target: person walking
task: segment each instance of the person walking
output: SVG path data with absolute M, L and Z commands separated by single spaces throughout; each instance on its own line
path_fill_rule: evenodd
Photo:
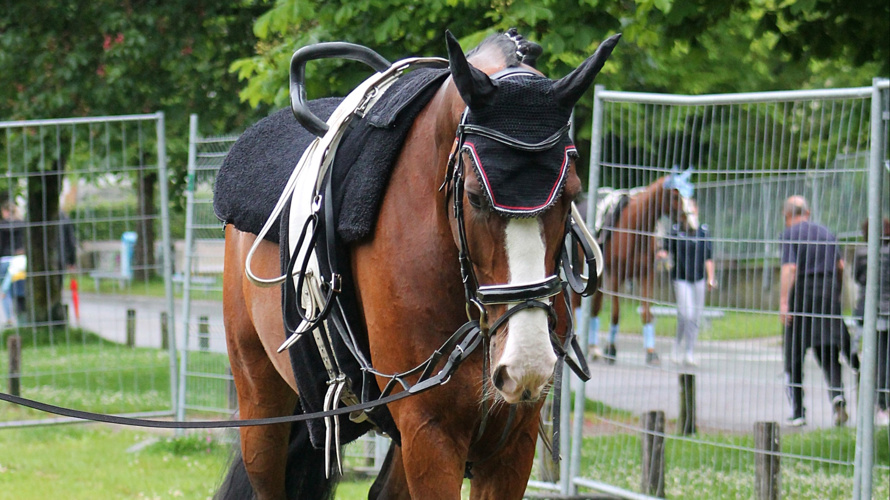
M 673 225 L 669 233 L 663 240 L 663 249 L 656 253 L 656 259 L 672 258 L 670 274 L 675 294 L 677 309 L 677 319 L 676 338 L 672 353 L 672 360 L 678 364 L 682 361 L 685 366 L 697 366 L 694 354 L 694 347 L 700 328 L 705 302 L 705 293 L 716 288 L 715 269 L 712 255 L 713 251 L 709 228 L 704 224 L 698 225 L 698 207 L 694 201 L 690 200 L 690 216 L 679 224 Z
M 805 410 L 803 403 L 803 366 L 806 352 L 811 347 L 829 385 L 828 392 L 833 409 L 834 426 L 843 426 L 848 419 L 839 356 L 845 340 L 849 346 L 849 334 L 842 319 L 840 296 L 844 263 L 835 235 L 826 227 L 810 221 L 810 210 L 803 196 L 793 195 L 784 202 L 785 229 L 781 235 L 780 316 L 784 331 L 783 340 L 784 365 L 788 396 L 792 411 L 789 424 L 796 427 L 806 425 Z M 851 352 L 847 347 L 845 354 L 849 357 Z
M 882 222 L 882 236 L 879 254 L 878 292 L 878 310 L 876 328 L 877 361 L 876 386 L 876 403 L 875 426 L 890 426 L 890 219 L 884 218 Z M 862 245 L 857 249 L 854 259 L 853 276 L 859 287 L 858 299 L 854 311 L 854 316 L 859 327 L 862 328 L 865 309 L 865 290 L 867 275 L 867 246 Z M 868 242 L 868 221 L 866 220 L 862 227 L 863 236 Z

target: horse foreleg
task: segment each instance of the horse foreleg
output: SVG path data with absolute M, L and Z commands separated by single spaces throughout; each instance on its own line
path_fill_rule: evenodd
M 410 500 L 411 498 L 405 474 L 404 466 L 402 460 L 402 452 L 399 446 L 392 442 L 381 469 L 368 494 L 368 500 Z
M 651 311 L 651 303 L 649 299 L 652 295 L 652 283 L 649 276 L 645 275 L 640 279 L 641 291 L 641 319 L 643 323 L 642 331 L 644 347 L 646 351 L 646 363 L 650 365 L 659 365 L 660 361 L 659 357 L 655 350 L 655 332 L 654 317 Z
M 604 354 L 609 364 L 614 364 L 617 358 L 617 337 L 619 329 L 620 309 L 620 303 L 617 293 L 621 284 L 618 272 L 611 275 L 611 289 L 616 294 L 611 296 L 611 302 L 612 300 L 609 333 L 609 341 Z
M 472 470 L 471 490 L 470 499 L 478 500 L 522 499 L 525 492 L 530 474 L 533 466 L 538 429 L 538 418 L 539 406 L 523 408 L 526 413 L 526 418 L 516 424 L 516 429 L 512 432 L 503 449 L 494 456 L 475 465 Z
M 588 334 L 588 355 L 592 362 L 603 356 L 603 352 L 599 345 L 599 328 L 600 324 L 599 313 L 601 312 L 603 300 L 603 293 L 600 289 L 593 293 L 591 304 L 590 324 Z
M 467 444 L 457 443 L 454 437 L 466 433 L 457 430 L 444 428 L 439 415 L 430 415 L 419 405 L 407 411 L 402 410 L 398 423 L 402 439 L 402 462 L 410 493 L 410 498 L 420 498 L 434 500 L 459 500 L 463 478 Z

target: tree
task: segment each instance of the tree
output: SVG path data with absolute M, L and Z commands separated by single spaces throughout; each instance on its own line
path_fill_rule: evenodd
M 412 55 L 443 55 L 445 27 L 457 33 L 465 49 L 473 46 L 488 34 L 515 26 L 528 38 L 544 46 L 538 68 L 553 78 L 563 76 L 591 53 L 603 38 L 620 31 L 624 37 L 596 82 L 614 89 L 695 94 L 859 85 L 869 85 L 871 77 L 890 72 L 890 46 L 886 21 L 890 16 L 890 4 L 885 0 L 862 0 L 854 10 L 841 0 L 692 0 L 622 0 L 617 2 L 594 0 L 432 0 L 420 3 L 409 0 L 362 0 L 315 2 L 308 0 L 277 0 L 272 8 L 256 20 L 255 32 L 260 39 L 257 55 L 237 61 L 231 67 L 247 82 L 240 96 L 251 104 L 288 105 L 288 64 L 294 49 L 313 42 L 343 40 L 370 46 L 392 60 Z M 315 64 L 307 70 L 308 96 L 343 95 L 368 74 L 367 68 L 336 61 Z M 576 138 L 584 158 L 590 135 L 591 99 L 582 99 L 576 109 Z
M 266 7 L 264 0 L 243 0 L 239 2 L 212 2 L 181 0 L 95 0 L 87 3 L 74 0 L 49 0 L 35 3 L 7 1 L 0 23 L 0 117 L 5 120 L 145 113 L 164 110 L 168 129 L 179 131 L 168 135 L 168 154 L 174 177 L 170 180 L 175 193 L 184 186 L 189 112 L 201 112 L 204 129 L 218 133 L 236 128 L 255 119 L 256 112 L 236 99 L 237 80 L 227 69 L 232 60 L 252 55 L 256 41 L 250 26 Z M 48 153 L 26 166 L 31 173 L 27 194 L 30 222 L 58 221 L 59 182 L 68 160 L 65 154 Z M 40 272 L 56 269 L 56 260 L 38 249 L 52 248 L 54 225 L 50 224 L 45 233 L 32 226 L 29 236 L 33 254 L 28 259 L 35 276 L 31 289 L 34 307 L 50 304 L 45 310 L 36 310 L 37 320 L 58 319 L 58 283 L 46 283 Z M 168 182 L 151 175 L 142 177 L 139 205 L 145 215 L 155 214 L 154 193 L 158 182 Z M 153 248 L 155 230 L 149 223 L 138 229 L 145 244 L 140 248 Z M 154 256 L 135 254 L 136 262 L 150 266 Z

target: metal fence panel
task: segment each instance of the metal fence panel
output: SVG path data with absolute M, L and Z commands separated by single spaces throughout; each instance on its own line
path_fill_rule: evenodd
M 165 262 L 169 261 L 167 204 L 163 114 L 144 115 L 7 122 L 0 122 L 0 196 L 9 203 L 0 224 L 0 251 L 4 256 L 3 274 L 11 278 L 3 292 L 12 302 L 4 302 L 3 348 L 14 345 L 17 337 L 21 344 L 20 373 L 9 374 L 12 351 L 0 358 L 0 372 L 7 390 L 16 379 L 22 396 L 57 405 L 106 413 L 138 415 L 172 415 L 175 396 L 173 329 L 168 327 L 166 344 L 162 316 L 171 313 L 172 298 L 165 286 Z M 0 421 L 6 426 L 67 421 L 5 404 L 0 410 Z M 23 273 L 7 273 L 15 259 L 24 265 Z
M 592 363 L 593 380 L 586 386 L 587 406 L 595 415 L 581 439 L 580 425 L 575 427 L 573 458 L 576 485 L 634 498 L 640 491 L 642 414 L 657 409 L 665 412 L 665 489 L 668 497 L 755 497 L 755 422 L 781 423 L 781 495 L 790 498 L 847 498 L 854 492 L 854 449 L 857 443 L 855 427 L 873 418 L 873 407 L 857 408 L 857 379 L 847 365 L 843 365 L 843 380 L 851 419 L 845 428 L 835 428 L 826 383 L 811 353 L 803 368 L 807 427 L 793 428 L 785 425 L 789 409 L 786 401 L 779 305 L 779 236 L 784 228 L 781 204 L 793 193 L 808 198 L 813 219 L 837 234 L 846 261 L 851 263 L 854 252 L 864 246 L 860 227 L 869 214 L 868 185 L 882 181 L 869 172 L 870 150 L 879 146 L 886 162 L 886 133 L 877 139 L 870 135 L 872 88 L 693 97 L 615 92 L 596 89 L 590 186 L 625 190 L 648 185 L 677 167 L 695 167 L 694 182 L 701 220 L 710 226 L 719 288 L 709 294 L 696 348 L 697 367 L 670 360 L 676 325 L 676 299 L 664 263 L 655 261 L 652 294 L 644 294 L 639 281 L 615 289 L 606 279 L 603 286 L 607 305 L 615 298 L 621 307 L 616 364 Z M 886 426 L 874 435 L 874 476 L 867 479 L 876 499 L 890 494 Z M 643 326 L 638 310 L 644 300 L 654 305 L 660 367 L 646 366 L 640 334 Z M 857 294 L 848 266 L 844 278 L 844 319 L 853 327 L 849 312 Z M 634 229 L 613 228 L 613 234 L 634 232 L 661 241 L 665 227 L 648 228 L 642 217 Z M 607 344 L 609 304 L 598 336 Z M 584 329 L 590 322 L 586 308 L 579 324 Z M 874 372 L 862 372 L 861 379 L 873 382 Z M 886 198 L 879 211 L 890 215 Z M 693 412 L 694 427 L 689 429 L 689 412 Z
M 222 316 L 222 279 L 224 252 L 224 229 L 213 211 L 213 192 L 216 175 L 226 155 L 239 136 L 202 137 L 197 133 L 198 117 L 192 114 L 190 130 L 188 180 L 186 203 L 185 237 L 178 255 L 184 257 L 177 265 L 173 281 L 183 292 L 182 313 L 182 337 L 180 363 L 180 391 L 181 399 L 178 409 L 180 418 L 184 418 L 186 410 L 232 413 L 237 404 L 233 382 L 226 352 L 225 333 Z

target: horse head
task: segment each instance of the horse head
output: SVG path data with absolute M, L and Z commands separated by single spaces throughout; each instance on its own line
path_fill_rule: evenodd
M 674 166 L 670 174 L 664 178 L 663 186 L 666 193 L 664 197 L 665 205 L 663 209 L 673 222 L 677 223 L 691 231 L 697 230 L 699 225 L 697 206 L 693 198 L 694 192 L 694 186 L 690 180 L 693 170 L 692 166 L 680 173 L 678 166 Z
M 453 209 L 449 216 L 452 235 L 461 255 L 468 311 L 478 315 L 484 332 L 490 339 L 490 377 L 498 393 L 508 403 L 538 401 L 552 375 L 557 358 L 550 340 L 552 335 L 564 336 L 566 321 L 557 322 L 556 297 L 562 290 L 558 267 L 572 200 L 581 192 L 581 183 L 574 166 L 577 152 L 569 135 L 569 122 L 574 105 L 593 82 L 621 35 L 610 37 L 582 65 L 560 80 L 552 81 L 526 63 L 525 53 L 536 55 L 534 46 L 509 33 L 487 45 L 484 41 L 467 59 L 454 36 L 447 32 L 450 69 L 455 90 L 461 99 L 454 99 L 455 138 L 446 179 L 452 194 Z M 505 46 L 508 53 L 515 42 L 513 53 L 493 58 L 497 45 Z

